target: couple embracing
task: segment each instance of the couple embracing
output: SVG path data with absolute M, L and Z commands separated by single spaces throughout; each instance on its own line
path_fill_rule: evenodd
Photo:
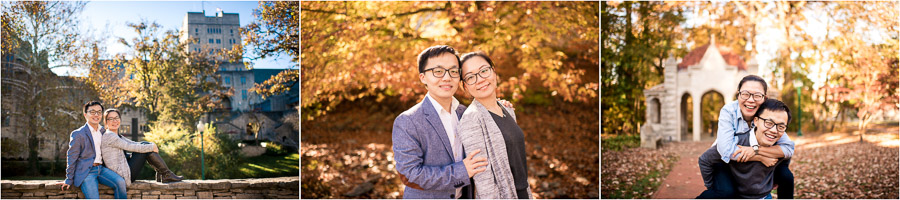
M 91 101 L 83 105 L 83 114 L 86 120 L 85 125 L 71 132 L 69 146 L 67 153 L 66 180 L 60 184 L 64 191 L 74 186 L 80 188 L 86 199 L 99 199 L 98 184 L 106 185 L 113 189 L 115 199 L 127 199 L 126 189 L 136 178 L 141 172 L 144 162 L 149 163 L 157 172 L 156 181 L 165 183 L 170 182 L 181 181 L 183 177 L 175 175 L 167 166 L 158 153 L 159 149 L 155 144 L 147 142 L 135 142 L 118 134 L 121 120 L 119 111 L 115 109 L 104 109 L 101 103 L 96 101 Z M 99 125 L 102 119 L 106 127 Z
M 794 152 L 794 142 L 786 135 L 786 130 L 792 119 L 790 109 L 782 101 L 767 98 L 768 84 L 760 77 L 753 75 L 747 75 L 738 84 L 738 100 L 727 104 L 720 110 L 717 134 L 717 138 L 712 147 L 702 154 L 697 161 L 707 190 L 703 191 L 697 198 L 729 199 L 736 198 L 772 199 L 771 191 L 778 185 L 778 199 L 793 199 L 794 177 L 789 168 L 790 160 Z
M 426 49 L 418 55 L 418 79 L 429 91 L 419 103 L 402 113 L 395 119 L 392 130 L 392 138 L 394 158 L 399 176 L 405 185 L 404 198 L 434 198 L 465 199 L 476 198 L 499 199 L 530 199 L 532 195 L 527 180 L 527 170 L 524 133 L 518 125 L 514 110 L 508 102 L 497 99 L 497 84 L 500 79 L 496 73 L 494 64 L 488 55 L 482 52 L 473 52 L 459 56 L 454 48 L 439 44 Z M 454 95 L 459 87 L 475 99 L 469 106 L 461 105 Z

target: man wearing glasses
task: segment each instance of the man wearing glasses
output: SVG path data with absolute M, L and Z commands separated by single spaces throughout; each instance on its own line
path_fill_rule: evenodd
M 471 152 L 470 156 L 465 157 L 461 141 L 457 136 L 456 126 L 466 107 L 459 102 L 453 95 L 457 91 L 460 80 L 460 65 L 457 51 L 451 47 L 445 45 L 431 46 L 418 55 L 418 63 L 419 81 L 424 84 L 428 92 L 423 100 L 411 108 L 402 113 L 395 119 L 392 130 L 392 142 L 396 167 L 402 182 L 407 185 L 404 190 L 403 198 L 428 199 L 437 198 L 452 199 L 472 197 L 471 182 L 471 177 L 475 174 L 485 170 L 483 166 L 487 165 L 484 157 L 475 158 L 471 156 L 478 152 Z
M 766 157 L 754 152 L 750 154 L 748 160 L 757 162 L 731 162 L 727 164 L 729 171 L 734 178 L 735 190 L 734 196 L 726 198 L 772 198 L 771 193 L 774 183 L 775 166 L 785 160 Z M 791 119 L 791 111 L 783 102 L 773 99 L 766 99 L 752 118 L 753 127 L 748 131 L 735 134 L 737 138 L 738 145 L 755 147 L 755 149 L 774 146 L 784 134 Z M 717 177 L 713 177 L 714 165 L 724 163 L 721 159 L 717 149 L 714 145 L 700 156 L 699 163 L 701 174 L 708 189 L 701 194 L 700 198 L 709 193 L 715 188 L 713 178 L 722 179 Z M 722 176 L 727 173 L 718 173 Z

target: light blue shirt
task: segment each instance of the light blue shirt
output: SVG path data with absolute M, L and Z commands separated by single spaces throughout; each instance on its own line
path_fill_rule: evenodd
M 743 118 L 738 101 L 734 101 L 725 105 L 720 111 L 718 122 L 717 138 L 714 144 L 730 144 L 728 145 L 717 145 L 717 150 L 725 163 L 729 163 L 731 156 L 737 149 L 738 138 L 734 133 L 741 132 L 745 132 L 750 130 L 749 126 Z M 784 134 L 775 144 L 780 146 L 783 152 L 785 160 L 791 158 L 794 151 L 794 143 L 787 134 Z

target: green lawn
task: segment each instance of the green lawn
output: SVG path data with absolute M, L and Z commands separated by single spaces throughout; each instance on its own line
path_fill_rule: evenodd
M 292 153 L 294 154 L 280 155 L 263 155 L 255 157 L 246 158 L 246 162 L 240 166 L 240 170 L 244 176 L 243 178 L 261 178 L 272 177 L 295 176 L 299 176 L 299 153 Z

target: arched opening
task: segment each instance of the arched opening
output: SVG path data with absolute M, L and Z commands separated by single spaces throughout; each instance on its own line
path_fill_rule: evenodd
M 701 126 L 702 133 L 701 134 L 701 140 L 703 140 L 711 138 L 715 138 L 718 127 L 718 120 L 719 112 L 724 105 L 725 104 L 724 97 L 722 94 L 716 91 L 708 91 L 702 95 L 701 104 L 701 117 L 702 121 Z
M 660 100 L 657 98 L 653 98 L 649 101 L 648 110 L 649 111 L 650 111 L 648 118 L 650 118 L 648 120 L 655 124 L 659 124 L 661 121 L 661 107 Z
M 681 120 L 681 124 L 679 129 L 681 137 L 681 141 L 688 141 L 692 140 L 692 132 L 693 128 L 692 123 L 692 98 L 689 93 L 684 93 L 681 98 L 680 112 Z

